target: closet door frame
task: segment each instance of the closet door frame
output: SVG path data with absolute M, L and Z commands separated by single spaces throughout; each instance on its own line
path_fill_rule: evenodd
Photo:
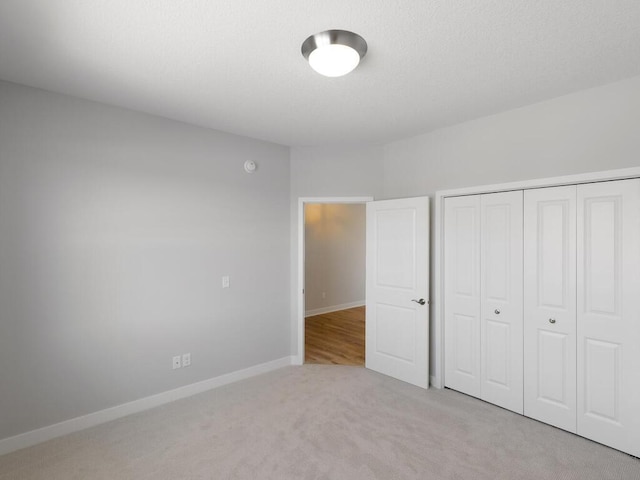
M 434 239 L 434 280 L 433 313 L 431 317 L 433 321 L 432 331 L 434 340 L 430 382 L 431 386 L 438 388 L 443 388 L 445 375 L 444 354 L 444 286 L 442 282 L 444 277 L 444 199 L 453 196 L 470 195 L 501 192 L 526 189 L 579 184 L 635 178 L 640 178 L 640 167 L 631 168 L 547 178 L 516 182 L 479 186 L 450 190 L 443 190 L 435 192 Z

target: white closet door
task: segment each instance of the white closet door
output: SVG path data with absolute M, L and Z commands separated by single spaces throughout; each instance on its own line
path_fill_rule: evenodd
M 480 196 L 445 198 L 444 251 L 444 272 L 445 294 L 444 304 L 445 326 L 445 386 L 476 397 L 481 397 L 480 356 Z
M 640 456 L 640 179 L 578 185 L 578 375 L 578 411 L 577 430 L 579 434 L 637 456 Z
M 523 412 L 523 213 L 523 191 L 509 192 L 481 195 L 481 384 L 481 399 L 522 414 Z
M 576 425 L 576 186 L 526 190 L 524 196 L 524 398 L 524 413 L 528 416 L 575 433 Z

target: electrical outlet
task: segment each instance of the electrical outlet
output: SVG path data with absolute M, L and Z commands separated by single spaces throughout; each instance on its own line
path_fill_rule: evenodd
M 229 276 L 223 276 L 222 279 L 222 288 L 229 288 L 230 286 L 230 280 Z
M 186 353 L 182 355 L 182 365 L 183 367 L 187 367 L 191 365 L 191 355 L 190 353 Z
M 173 370 L 181 368 L 181 356 L 178 355 L 173 357 Z

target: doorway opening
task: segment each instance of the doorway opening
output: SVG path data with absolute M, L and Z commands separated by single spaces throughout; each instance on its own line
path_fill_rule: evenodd
M 298 363 L 314 363 L 338 365 L 365 365 L 365 347 L 366 207 L 365 203 L 373 199 L 369 197 L 326 198 L 305 198 L 299 200 L 298 221 L 298 284 L 300 293 L 298 307 Z
M 305 363 L 364 366 L 365 361 L 365 293 L 366 205 L 357 203 L 306 203 L 304 207 L 305 249 Z

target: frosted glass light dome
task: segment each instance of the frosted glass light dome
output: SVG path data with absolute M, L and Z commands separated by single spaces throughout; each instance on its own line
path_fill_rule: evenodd
M 317 72 L 328 77 L 337 77 L 345 75 L 355 69 L 367 50 L 367 45 L 364 39 L 355 33 L 342 30 L 330 30 L 310 36 L 302 45 L 302 54 L 308 60 L 311 67 Z
M 328 77 L 339 77 L 347 74 L 356 68 L 360 61 L 360 55 L 352 48 L 344 45 L 334 44 L 319 47 L 310 53 L 308 61 L 311 67 L 317 72 Z

